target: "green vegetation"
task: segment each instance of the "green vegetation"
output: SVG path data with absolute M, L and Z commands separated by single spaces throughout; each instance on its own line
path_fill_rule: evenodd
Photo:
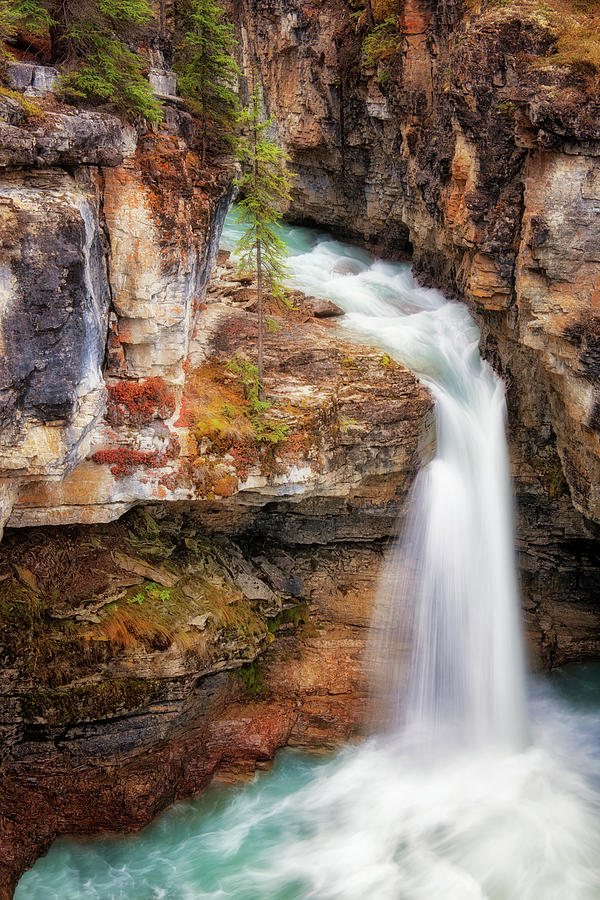
M 546 489 L 550 500 L 558 500 L 569 493 L 568 485 L 564 475 L 563 467 L 554 442 L 549 442 L 528 460 L 531 466 L 537 474 L 541 483 Z
M 518 15 L 520 20 L 541 28 L 550 30 L 554 36 L 554 50 L 547 55 L 535 59 L 534 63 L 537 68 L 545 68 L 555 66 L 564 67 L 583 74 L 597 75 L 600 71 L 600 11 L 596 0 L 466 0 L 467 6 L 472 13 L 485 16 L 489 19 Z
M 68 689 L 48 689 L 35 687 L 24 695 L 21 702 L 22 715 L 27 721 L 39 718 L 48 718 L 51 725 L 64 727 L 86 719 L 97 720 L 111 716 L 122 710 L 137 708 L 150 702 L 157 697 L 160 691 L 160 683 L 146 679 L 127 678 L 102 681 L 73 686 Z
M 265 690 L 262 681 L 262 675 L 257 661 L 253 661 L 242 666 L 239 670 L 240 677 L 246 688 L 247 692 L 250 696 L 255 696 L 260 695 Z
M 227 365 L 227 369 L 233 374 L 238 376 L 243 386 L 247 405 L 245 412 L 251 423 L 255 439 L 259 442 L 276 444 L 287 439 L 288 425 L 269 418 L 266 414 L 273 404 L 269 401 L 261 398 L 261 384 L 258 367 L 239 356 L 235 356 Z
M 15 37 L 21 31 L 34 35 L 44 34 L 49 31 L 53 21 L 47 10 L 35 0 L 1 0 L 0 5 L 0 63 L 11 57 L 6 48 L 5 42 Z
M 376 66 L 379 62 L 392 56 L 396 51 L 402 38 L 402 33 L 399 28 L 398 15 L 391 15 L 373 29 L 364 39 L 362 45 L 362 62 L 366 67 Z
M 398 51 L 403 35 L 400 25 L 399 16 L 404 4 L 404 0 L 348 0 L 355 9 L 353 16 L 355 20 L 357 33 L 362 36 L 361 55 L 361 65 L 369 68 L 378 67 L 377 80 L 381 83 L 386 82 L 390 76 L 389 67 L 380 64 L 391 57 Z
M 238 117 L 237 78 L 240 72 L 231 52 L 236 44 L 232 26 L 225 21 L 225 11 L 213 0 L 184 0 L 181 11 L 185 29 L 185 35 L 176 53 L 175 68 L 179 76 L 179 90 L 188 101 L 191 109 L 200 119 L 202 139 L 202 164 L 206 161 L 208 136 L 231 140 Z
M 143 75 L 144 62 L 140 54 L 130 48 L 129 43 L 137 33 L 153 16 L 148 0 L 6 0 L 0 9 L 0 27 L 4 41 L 20 33 L 47 34 L 51 44 L 53 61 L 63 68 L 62 87 L 65 98 L 71 100 L 83 100 L 93 105 L 107 105 L 124 112 L 134 118 L 143 118 L 152 122 L 159 122 L 162 117 L 160 104 L 153 96 L 151 87 Z
M 556 53 L 549 57 L 550 62 L 576 69 L 596 73 L 600 72 L 600 15 L 597 4 L 590 4 L 570 3 L 561 5 L 563 9 L 553 10 L 551 17 L 552 25 L 557 31 Z
M 162 117 L 160 103 L 153 97 L 151 87 L 143 76 L 143 61 L 139 54 L 130 49 L 125 40 L 138 29 L 149 21 L 153 15 L 148 0 L 90 0 L 86 3 L 62 0 L 54 14 L 58 23 L 55 29 L 53 43 L 70 72 L 63 76 L 62 85 L 65 96 L 70 99 L 82 99 L 94 104 L 109 104 L 152 122 L 159 122 Z
M 0 85 L 0 95 L 15 101 L 21 108 L 23 112 L 25 120 L 35 119 L 43 117 L 43 111 L 39 104 L 17 91 L 11 90 Z
M 309 609 L 307 603 L 302 602 L 282 611 L 276 616 L 268 620 L 268 629 L 271 634 L 275 634 L 280 628 L 286 625 L 292 625 L 295 629 L 301 625 L 305 625 L 309 620 Z
M 128 598 L 127 603 L 140 605 L 149 599 L 154 601 L 158 600 L 164 603 L 169 602 L 171 595 L 171 590 L 163 588 L 154 582 L 149 583 L 144 585 L 142 590 L 137 592 L 133 597 Z
M 238 207 L 237 222 L 244 226 L 244 233 L 237 245 L 241 268 L 256 272 L 258 295 L 258 319 L 257 378 L 258 382 L 257 399 L 264 402 L 263 341 L 264 320 L 263 309 L 263 288 L 266 283 L 274 297 L 283 298 L 285 294 L 284 285 L 287 269 L 283 262 L 287 250 L 277 231 L 281 207 L 290 197 L 291 176 L 286 167 L 288 156 L 267 134 L 273 123 L 272 117 L 265 121 L 261 120 L 261 104 L 259 88 L 257 83 L 253 89 L 249 106 L 242 111 L 240 122 L 244 133 L 237 143 L 237 157 L 242 166 L 242 177 L 237 181 L 242 198 Z

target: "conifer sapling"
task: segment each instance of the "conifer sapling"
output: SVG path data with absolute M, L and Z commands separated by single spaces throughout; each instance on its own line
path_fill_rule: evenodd
M 244 227 L 244 232 L 237 245 L 241 267 L 256 272 L 258 295 L 258 362 L 259 398 L 264 401 L 263 344 L 264 319 L 263 310 L 263 290 L 266 285 L 273 296 L 282 300 L 285 296 L 284 283 L 288 270 L 284 262 L 288 250 L 278 233 L 277 225 L 280 219 L 281 205 L 290 199 L 291 176 L 286 167 L 289 156 L 267 135 L 274 119 L 261 120 L 261 104 L 259 87 L 256 83 L 252 92 L 250 103 L 242 112 L 240 120 L 244 135 L 238 142 L 237 155 L 242 167 L 242 175 L 237 183 L 241 194 L 236 221 Z
M 233 31 L 233 26 L 224 21 L 225 11 L 213 0 L 188 0 L 183 13 L 186 32 L 175 59 L 175 68 L 178 74 L 180 92 L 187 99 L 192 110 L 199 118 L 201 123 L 202 145 L 201 153 L 202 163 L 206 162 L 207 145 L 210 131 L 216 131 L 219 137 L 231 140 L 238 115 L 237 79 L 240 72 L 231 52 L 237 43 Z

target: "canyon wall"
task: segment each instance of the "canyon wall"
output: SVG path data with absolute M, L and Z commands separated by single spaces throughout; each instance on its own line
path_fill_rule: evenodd
M 381 558 L 419 467 L 434 445 L 432 399 L 411 373 L 377 351 L 347 342 L 315 302 L 295 291 L 293 310 L 265 298 L 274 327 L 266 343 L 265 368 L 269 410 L 253 409 L 244 389 L 257 344 L 256 290 L 223 253 L 215 273 L 219 236 L 231 195 L 231 161 L 201 165 L 192 120 L 171 97 L 160 130 L 134 129 L 110 114 L 76 110 L 41 92 L 42 116 L 26 119 L 20 103 L 0 95 L 0 226 L 2 231 L 0 492 L 4 535 L 0 550 L 0 898 L 9 897 L 20 874 L 59 834 L 138 828 L 174 799 L 199 791 L 213 778 L 229 779 L 251 771 L 284 744 L 321 749 L 350 738 L 362 724 L 366 699 L 361 666 Z M 53 81 L 43 67 L 11 66 L 29 84 Z
M 244 66 L 258 68 L 266 104 L 297 174 L 288 215 L 299 222 L 320 222 L 393 257 L 411 257 L 419 279 L 467 302 L 480 325 L 482 351 L 506 382 L 511 450 L 518 505 L 518 547 L 525 606 L 529 622 L 542 623 L 544 652 L 549 662 L 570 657 L 577 645 L 582 652 L 597 652 L 598 609 L 593 596 L 600 572 L 600 478 L 598 333 L 600 309 L 600 199 L 600 103 L 596 81 L 590 72 L 534 63 L 553 49 L 554 33 L 542 16 L 528 16 L 526 8 L 495 5 L 485 13 L 469 12 L 456 0 L 407 0 L 400 4 L 393 50 L 368 68 L 360 50 L 367 31 L 343 0 L 307 4 L 293 0 L 240 0 L 235 9 Z

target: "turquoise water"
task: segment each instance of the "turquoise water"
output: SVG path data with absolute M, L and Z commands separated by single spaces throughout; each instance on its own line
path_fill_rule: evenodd
M 410 365 L 430 387 L 436 400 L 437 446 L 435 459 L 423 470 L 413 504 L 410 567 L 402 557 L 391 556 L 392 575 L 409 570 L 419 577 L 400 586 L 416 603 L 412 690 L 407 691 L 408 724 L 391 713 L 392 731 L 326 758 L 281 751 L 272 770 L 237 788 L 211 788 L 197 799 L 175 805 L 138 835 L 79 840 L 62 839 L 20 880 L 16 900 L 226 900 L 598 900 L 600 896 L 600 697 L 600 663 L 573 668 L 531 682 L 525 709 L 512 544 L 512 517 L 503 428 L 504 387 L 479 357 L 477 329 L 465 308 L 415 284 L 408 265 L 375 261 L 368 253 L 307 229 L 283 228 L 296 285 L 313 295 L 331 298 L 346 310 L 340 325 Z M 393 640 L 385 645 L 385 671 L 392 693 L 398 693 Z M 230 249 L 235 245 L 236 227 L 229 216 L 222 245 Z M 383 630 L 389 638 L 394 620 L 385 619 Z M 391 610 L 403 625 L 403 611 Z
M 532 685 L 531 712 L 537 747 L 515 757 L 455 762 L 439 772 L 409 764 L 399 746 L 371 740 L 328 759 L 286 751 L 280 752 L 273 768 L 243 786 L 212 788 L 196 799 L 174 805 L 140 833 L 131 836 L 60 840 L 21 878 L 15 900 L 124 900 L 228 898 L 239 900 L 300 900 L 304 898 L 402 898 L 520 900 L 524 898 L 570 900 L 600 896 L 598 882 L 585 883 L 598 875 L 599 857 L 594 855 L 593 822 L 582 814 L 582 797 L 590 798 L 594 779 L 598 783 L 600 740 L 600 667 L 600 663 L 566 669 Z M 553 860 L 551 875 L 534 894 L 528 893 L 522 870 L 538 870 Z M 473 889 L 472 871 L 478 871 L 477 858 L 482 858 L 487 880 L 499 884 L 496 891 Z M 515 877 L 507 887 L 494 869 L 495 862 Z M 572 882 L 565 878 L 564 865 L 579 873 Z M 469 877 L 465 882 L 457 877 L 458 865 Z

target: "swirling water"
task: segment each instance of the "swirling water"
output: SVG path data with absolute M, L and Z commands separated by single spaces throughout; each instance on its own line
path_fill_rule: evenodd
M 373 701 L 385 705 L 385 731 L 326 760 L 282 752 L 271 772 L 258 774 L 251 784 L 233 789 L 213 789 L 194 801 L 177 804 L 137 836 L 78 841 L 63 839 L 20 880 L 16 899 L 200 898 L 358 900 L 596 900 L 600 897 L 600 767 L 595 757 L 600 746 L 600 700 L 581 707 L 574 698 L 597 693 L 600 669 L 592 667 L 531 684 L 526 704 L 512 536 L 512 513 L 504 433 L 504 387 L 478 355 L 478 331 L 465 308 L 415 284 L 408 265 L 375 261 L 364 251 L 297 227 L 283 229 L 296 285 L 308 293 L 331 299 L 347 311 L 343 323 L 351 335 L 373 343 L 412 368 L 430 388 L 436 401 L 436 452 L 415 483 L 408 519 L 384 569 L 369 658 L 377 690 Z M 237 230 L 230 216 L 224 234 L 223 246 L 233 246 Z

